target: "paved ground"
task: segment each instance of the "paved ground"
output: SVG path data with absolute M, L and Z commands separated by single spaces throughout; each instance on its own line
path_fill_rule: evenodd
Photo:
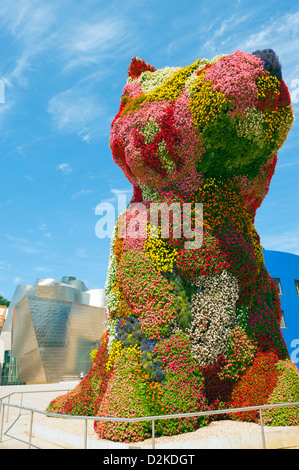
M 29 408 L 44 410 L 53 398 L 66 391 L 74 388 L 77 382 L 62 382 L 58 384 L 52 384 L 17 386 L 0 386 L 0 399 L 12 392 L 17 392 L 9 399 L 3 400 L 8 403 L 15 405 L 22 405 Z M 0 442 L 0 449 L 27 449 L 29 446 L 29 437 L 27 433 L 29 426 L 31 416 L 31 412 L 26 410 L 22 410 L 21 415 L 19 408 L 9 407 L 5 407 L 5 413 L 3 421 L 3 429 L 2 442 Z M 63 448 L 38 439 L 32 438 L 31 445 L 31 449 L 61 449 Z M 1 409 L 0 426 L 0 432 L 1 434 L 2 413 Z

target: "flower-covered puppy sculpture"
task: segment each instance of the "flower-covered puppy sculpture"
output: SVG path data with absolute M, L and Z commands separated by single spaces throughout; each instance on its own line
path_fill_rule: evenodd
M 277 289 L 265 267 L 259 237 L 254 226 L 255 213 L 267 193 L 277 160 L 277 153 L 286 139 L 293 123 L 293 113 L 287 88 L 282 78 L 280 64 L 274 52 L 270 49 L 251 53 L 239 51 L 209 60 L 197 60 L 188 67 L 167 67 L 158 71 L 139 58 L 132 59 L 121 99 L 120 109 L 111 126 L 110 144 L 114 160 L 134 187 L 134 195 L 127 209 L 119 218 L 112 240 L 106 288 L 107 310 L 107 331 L 90 372 L 85 379 L 96 402 L 94 410 L 99 416 L 130 417 L 183 413 L 270 403 L 282 388 L 286 374 L 291 374 L 287 400 L 299 384 L 298 372 L 290 360 L 280 329 L 281 310 Z M 137 441 L 150 435 L 150 422 L 125 423 L 98 421 L 94 426 L 101 438 L 123 441 Z M 158 420 L 157 430 L 162 436 L 191 431 L 209 422 L 206 417 Z M 176 217 L 170 214 L 167 234 L 163 233 L 161 220 L 151 218 L 153 206 L 177 209 Z M 196 232 L 190 228 L 197 222 L 198 206 L 203 208 L 201 244 L 190 245 L 190 235 Z M 298 424 L 299 418 L 291 408 L 278 423 L 272 411 L 265 417 L 270 424 Z M 83 389 L 80 384 L 70 395 L 51 404 L 50 409 L 60 409 Z M 185 226 L 186 207 L 190 208 L 189 215 L 190 231 L 178 230 Z M 240 415 L 241 419 L 256 420 L 256 413 Z M 136 223 L 136 206 L 144 217 Z

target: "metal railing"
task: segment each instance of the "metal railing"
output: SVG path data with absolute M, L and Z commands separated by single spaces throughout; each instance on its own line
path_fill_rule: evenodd
M 20 404 L 19 409 L 20 407 L 20 415 L 21 413 L 23 398 L 24 394 L 43 393 L 57 393 L 64 392 L 66 393 L 71 391 L 73 389 L 69 389 L 65 388 L 67 389 L 61 389 L 55 390 L 57 389 L 39 390 L 25 390 L 14 392 L 12 392 L 0 398 L 0 406 L 4 399 L 8 398 L 8 402 L 6 405 L 10 405 L 10 399 L 12 395 L 20 394 L 21 395 Z M 6 421 L 8 421 L 8 416 L 9 406 L 7 412 L 7 417 Z
M 152 449 L 155 449 L 155 421 L 164 419 L 185 418 L 207 416 L 223 414 L 227 414 L 246 411 L 259 411 L 260 424 L 263 449 L 266 449 L 266 444 L 263 420 L 262 415 L 262 410 L 294 406 L 299 406 L 299 402 L 284 403 L 252 406 L 248 407 L 225 409 L 219 410 L 186 413 L 130 418 L 91 416 L 83 416 L 59 414 L 43 411 L 20 405 L 15 405 L 10 403 L 5 403 L 2 401 L 6 398 L 10 399 L 11 396 L 17 393 L 22 393 L 21 402 L 22 404 L 23 393 L 35 393 L 32 391 L 25 391 L 21 392 L 13 392 L 0 399 L 1 412 L 0 435 L 0 444 L 3 440 L 4 419 L 5 413 L 5 407 L 11 407 L 18 408 L 20 411 L 19 416 L 22 410 L 30 411 L 29 436 L 28 448 L 31 448 L 32 435 L 33 419 L 34 413 L 37 413 L 51 417 L 66 419 L 71 419 L 84 420 L 84 435 L 83 448 L 87 450 L 87 425 L 89 420 L 98 421 L 124 422 L 129 423 L 144 421 L 152 421 Z M 59 390 L 45 390 L 41 391 L 35 391 L 39 393 L 44 392 L 58 392 Z

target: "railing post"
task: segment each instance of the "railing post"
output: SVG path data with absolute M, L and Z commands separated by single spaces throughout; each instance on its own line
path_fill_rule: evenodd
M 33 416 L 33 411 L 31 411 L 30 421 L 29 436 L 29 443 L 28 447 L 29 449 L 31 448 L 32 432 Z
M 19 416 L 21 416 L 22 409 L 21 406 L 22 408 L 23 398 L 23 392 L 21 392 L 21 398 L 19 412 Z
M 266 449 L 265 437 L 263 423 L 262 414 L 262 410 L 260 407 L 259 411 L 260 417 L 260 424 L 261 428 L 262 438 L 263 449 Z
M 84 449 L 87 449 L 87 419 L 85 419 L 84 434 Z
M 152 423 L 152 449 L 155 449 L 155 421 L 153 418 Z
M 4 442 L 3 441 L 3 433 L 4 423 L 5 407 L 4 402 L 3 404 L 2 399 L 0 403 L 1 405 L 1 418 L 0 435 L 0 443 Z
M 10 409 L 9 405 L 7 408 L 6 422 L 8 422 L 9 416 L 9 407 Z M 9 394 L 8 401 L 8 405 L 10 404 L 10 396 Z

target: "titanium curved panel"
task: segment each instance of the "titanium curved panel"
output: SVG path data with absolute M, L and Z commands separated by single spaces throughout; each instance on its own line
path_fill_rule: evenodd
M 46 380 L 42 363 L 39 349 L 35 333 L 31 315 L 28 297 L 26 297 L 15 306 L 13 327 L 12 332 L 12 357 L 18 357 L 18 367 L 20 380 L 27 383 L 34 382 L 42 383 Z M 21 377 L 26 377 L 26 380 L 25 380 Z
M 71 302 L 76 302 L 80 301 L 79 295 L 81 294 L 73 287 L 62 285 L 37 285 L 36 289 L 38 297 L 45 298 L 54 299 Z
M 13 330 L 13 336 L 12 355 L 18 358 L 20 380 L 24 382 L 39 383 L 60 381 L 64 375 L 79 376 L 81 371 L 87 373 L 91 366 L 90 352 L 96 345 L 102 334 L 106 331 L 105 322 L 105 309 L 61 300 L 37 297 L 26 297 L 16 306 L 15 319 Z
M 9 306 L 6 318 L 4 322 L 2 331 L 8 332 L 7 331 L 12 331 L 13 314 L 13 310 L 14 306 L 24 298 L 29 295 L 35 295 L 35 287 L 25 284 L 19 284 L 16 289 L 13 296 Z

